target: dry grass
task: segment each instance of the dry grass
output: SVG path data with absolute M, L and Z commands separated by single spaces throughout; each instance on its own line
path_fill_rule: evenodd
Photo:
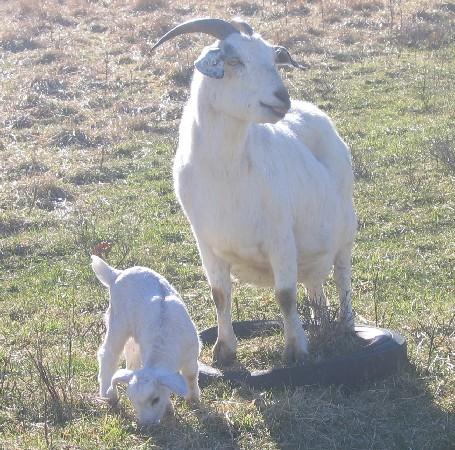
M 253 1 L 211 2 L 128 0 L 97 1 L 69 0 L 13 0 L 0 2 L 1 97 L 0 108 L 0 448 L 9 449 L 65 448 L 86 449 L 139 448 L 303 448 L 448 449 L 455 440 L 453 355 L 454 238 L 453 137 L 453 71 L 454 6 L 452 2 L 433 0 L 386 1 L 372 0 Z M 245 17 L 265 38 L 288 47 L 296 59 L 309 65 L 309 71 L 282 71 L 292 96 L 313 101 L 329 113 L 352 148 L 360 226 L 354 257 L 354 305 L 359 313 L 380 326 L 397 328 L 407 337 L 413 370 L 352 390 L 310 387 L 284 392 L 254 392 L 218 384 L 204 391 L 201 407 L 191 408 L 177 400 L 176 415 L 157 429 L 146 432 L 136 428 L 129 404 L 124 399 L 115 411 L 96 402 L 96 351 L 104 332 L 102 317 L 108 298 L 89 270 L 88 255 L 99 242 L 110 242 L 109 261 L 120 267 L 143 263 L 166 275 L 182 293 L 199 328 L 214 324 L 214 311 L 194 240 L 173 193 L 170 176 L 178 123 L 188 93 L 193 61 L 210 37 L 194 35 L 177 38 L 151 55 L 150 44 L 177 22 L 200 16 L 230 18 L 234 13 Z M 279 365 L 283 338 L 280 334 L 243 341 L 239 349 L 239 364 L 252 370 Z M 278 311 L 271 292 L 235 285 L 235 319 L 276 318 Z M 302 315 L 307 318 L 314 358 L 332 354 L 340 330 L 334 325 L 325 330 L 311 326 L 310 313 L 301 305 Z M 326 287 L 330 298 L 336 297 L 330 281 Z

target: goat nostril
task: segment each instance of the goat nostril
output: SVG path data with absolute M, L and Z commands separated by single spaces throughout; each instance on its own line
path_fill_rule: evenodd
M 290 107 L 290 97 L 288 91 L 285 89 L 280 89 L 276 91 L 275 90 L 274 94 L 277 98 L 283 102 L 288 107 Z

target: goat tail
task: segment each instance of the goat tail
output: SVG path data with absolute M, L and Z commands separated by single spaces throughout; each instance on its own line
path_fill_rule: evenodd
M 107 264 L 104 260 L 99 257 L 93 254 L 91 257 L 92 262 L 91 265 L 97 277 L 101 282 L 103 284 L 108 287 L 111 287 L 120 273 L 121 271 L 113 268 Z

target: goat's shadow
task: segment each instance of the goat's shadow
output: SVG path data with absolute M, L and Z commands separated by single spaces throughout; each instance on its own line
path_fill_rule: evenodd
M 366 383 L 358 387 L 332 386 L 328 387 L 310 386 L 295 388 L 280 388 L 267 391 L 258 391 L 246 386 L 235 387 L 235 395 L 242 402 L 254 407 L 264 429 L 276 448 L 285 449 L 385 449 L 389 450 L 406 448 L 442 450 L 452 448 L 455 441 L 455 414 L 445 411 L 436 404 L 424 381 L 419 376 L 413 367 L 409 366 L 395 375 L 376 382 Z M 207 393 L 203 388 L 201 403 L 197 405 L 189 405 L 183 400 L 177 400 L 174 414 L 167 414 L 159 425 L 147 428 L 139 428 L 127 400 L 109 409 L 109 414 L 117 415 L 127 424 L 126 431 L 141 440 L 165 448 L 240 449 L 241 431 L 230 422 L 229 416 L 219 411 L 224 408 L 211 407 L 209 397 L 224 398 L 234 395 L 234 389 L 221 381 L 216 381 L 209 387 L 216 392 Z
M 261 393 L 246 387 L 238 389 L 238 395 L 254 404 L 277 448 L 284 449 L 385 449 L 390 450 L 407 448 L 440 450 L 452 448 L 455 441 L 455 414 L 445 411 L 437 405 L 427 386 L 411 365 L 396 374 L 379 381 L 367 383 L 354 388 L 339 386 L 322 387 L 318 386 L 308 386 L 290 389 L 286 388 L 270 391 L 273 401 L 264 402 Z

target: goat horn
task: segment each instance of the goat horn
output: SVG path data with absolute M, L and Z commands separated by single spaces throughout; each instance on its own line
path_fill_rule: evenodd
M 233 25 L 223 20 L 217 19 L 194 19 L 178 25 L 172 29 L 159 39 L 159 41 L 152 47 L 152 51 L 165 42 L 179 35 L 189 33 L 203 33 L 211 35 L 221 40 L 223 40 L 231 34 L 240 32 Z

